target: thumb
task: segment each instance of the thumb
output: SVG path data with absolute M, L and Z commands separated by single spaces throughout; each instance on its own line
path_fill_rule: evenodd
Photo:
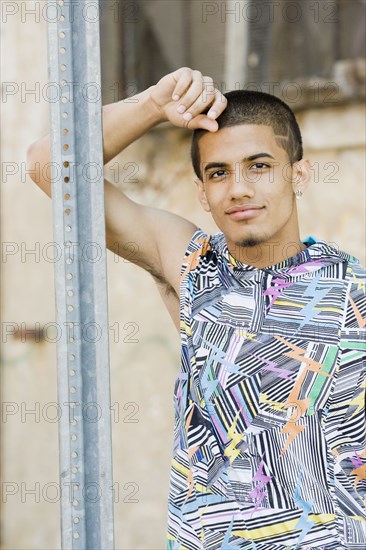
M 213 132 L 217 131 L 219 127 L 217 121 L 209 118 L 205 115 L 198 115 L 192 119 L 187 126 L 188 128 L 193 130 L 197 129 L 201 129 Z

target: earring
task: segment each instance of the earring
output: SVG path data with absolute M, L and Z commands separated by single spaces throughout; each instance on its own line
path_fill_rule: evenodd
M 298 188 L 295 192 L 296 198 L 298 200 L 300 200 L 301 196 L 302 198 L 303 192 L 299 189 Z

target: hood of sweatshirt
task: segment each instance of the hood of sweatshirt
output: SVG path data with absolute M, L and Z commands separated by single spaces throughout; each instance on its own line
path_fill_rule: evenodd
M 204 254 L 206 259 L 198 273 L 194 283 L 196 290 L 192 295 L 192 316 L 197 321 L 212 322 L 236 328 L 241 326 L 249 333 L 255 334 L 259 332 L 266 318 L 277 328 L 280 319 L 283 324 L 293 323 L 293 312 L 287 310 L 295 307 L 297 317 L 304 315 L 304 320 L 300 322 L 299 327 L 308 322 L 308 309 L 313 314 L 312 304 L 315 300 L 318 305 L 327 300 L 328 293 L 332 291 L 341 299 L 343 295 L 341 280 L 345 281 L 350 273 L 349 266 L 360 263 L 356 258 L 327 242 L 311 237 L 304 239 L 305 249 L 281 262 L 264 268 L 258 268 L 239 262 L 230 254 L 224 234 L 220 232 L 210 236 L 209 247 Z M 327 279 L 326 287 L 321 283 L 321 279 Z M 317 320 L 321 315 L 316 311 Z M 339 303 L 340 312 L 343 309 Z
M 264 276 L 272 276 L 290 278 L 302 278 L 302 276 L 311 274 L 329 266 L 336 264 L 342 264 L 345 271 L 349 262 L 359 264 L 358 259 L 351 255 L 338 249 L 334 243 L 329 243 L 311 236 L 301 241 L 306 245 L 305 249 L 286 259 L 281 262 L 263 268 L 259 268 L 237 261 L 230 253 L 228 249 L 225 237 L 222 233 L 217 233 L 212 236 L 210 243 L 213 249 L 219 253 L 219 261 L 224 261 L 229 272 L 233 273 L 235 277 L 241 280 L 247 280 L 261 278 Z M 291 253 L 291 245 L 288 248 Z

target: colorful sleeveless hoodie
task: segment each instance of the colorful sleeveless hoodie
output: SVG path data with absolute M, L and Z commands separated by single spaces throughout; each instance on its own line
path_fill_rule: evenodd
M 359 550 L 366 548 L 365 484 L 366 470 L 365 379 L 366 274 L 357 259 L 323 241 L 305 240 L 306 249 L 279 264 L 261 269 L 240 263 L 231 256 L 223 233 L 209 235 L 197 228 L 188 246 L 181 271 L 180 319 L 181 325 L 181 368 L 174 387 L 175 424 L 169 495 L 167 550 L 219 550 L 231 549 L 286 550 L 294 549 Z

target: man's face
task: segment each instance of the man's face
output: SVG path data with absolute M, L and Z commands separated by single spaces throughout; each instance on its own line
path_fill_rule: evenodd
M 237 247 L 245 247 L 268 243 L 284 246 L 290 243 L 299 242 L 297 213 L 294 198 L 298 167 L 291 168 L 287 152 L 277 144 L 272 127 L 261 125 L 239 125 L 225 128 L 215 133 L 207 132 L 199 141 L 202 175 L 202 181 L 197 181 L 201 204 L 206 211 L 211 213 L 215 222 L 226 238 L 230 252 L 234 254 Z

